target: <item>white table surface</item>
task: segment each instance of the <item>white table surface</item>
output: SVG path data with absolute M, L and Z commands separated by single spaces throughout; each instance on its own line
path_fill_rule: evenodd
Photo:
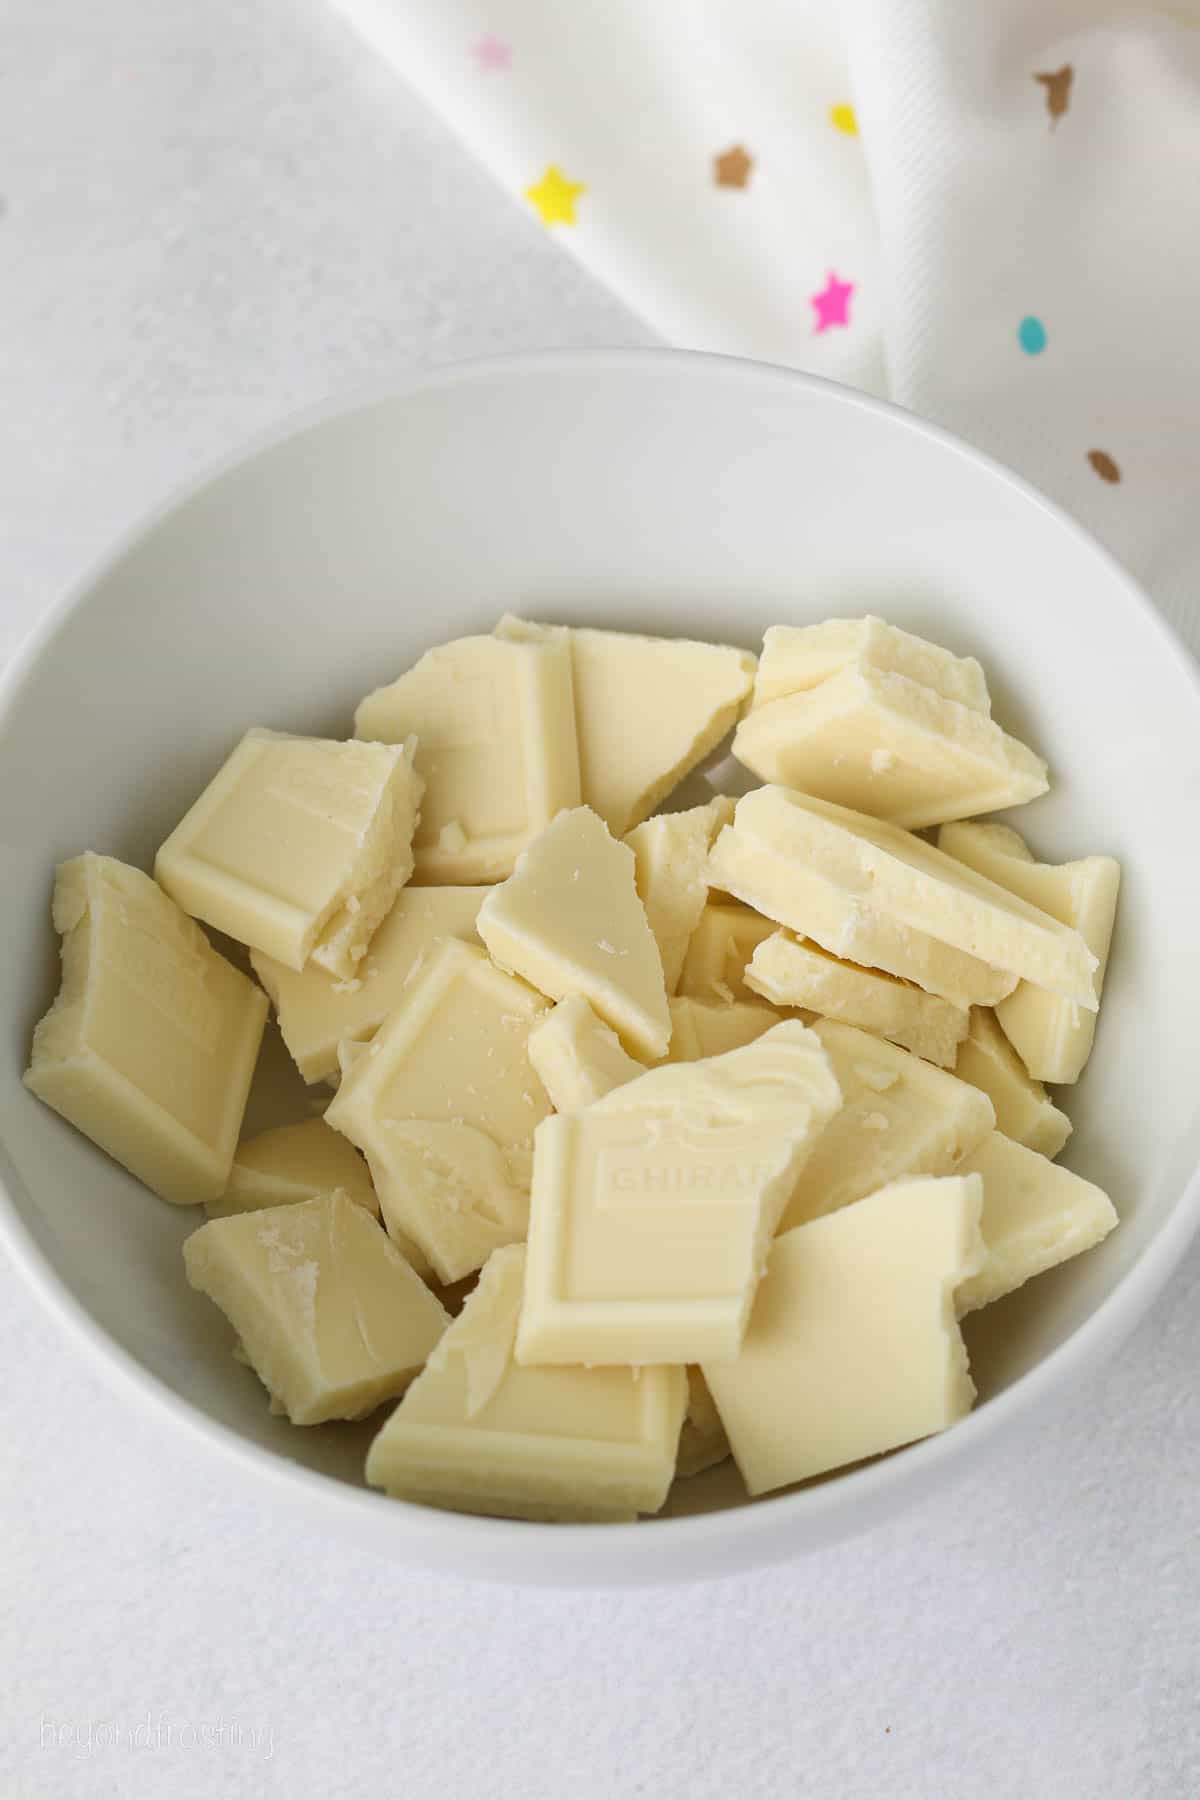
M 1175 1799 L 1200 1794 L 1197 1325 L 1200 1253 L 1195 1251 L 1135 1340 L 1042 1434 L 889 1528 L 788 1568 L 716 1584 L 626 1593 L 561 1594 L 479 1586 L 405 1572 L 221 1490 L 221 1466 L 174 1442 L 93 1376 L 5 1266 L 0 1273 L 0 1795 L 55 1796 L 510 1796 L 533 1800 L 812 1795 L 827 1800 Z M 0 15 L 0 462 L 0 654 L 109 545 L 182 480 L 295 408 L 389 372 L 506 349 L 646 342 L 648 334 L 514 207 L 318 0 L 9 0 Z

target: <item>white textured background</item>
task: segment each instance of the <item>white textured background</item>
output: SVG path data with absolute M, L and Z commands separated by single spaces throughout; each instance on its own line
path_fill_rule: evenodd
M 221 1467 L 168 1439 L 99 1384 L 0 1266 L 0 1796 L 404 1796 L 404 1800 L 819 1796 L 821 1800 L 1190 1800 L 1200 1792 L 1198 1251 L 1117 1362 L 1036 1439 L 893 1527 L 786 1569 L 718 1584 L 620 1594 L 557 1594 L 467 1585 L 406 1573 L 221 1490 Z M 489 183 L 424 111 L 316 0 L 2 0 L 0 21 L 0 652 L 144 510 L 253 431 L 346 386 L 419 365 L 516 348 L 647 342 L 647 334 Z

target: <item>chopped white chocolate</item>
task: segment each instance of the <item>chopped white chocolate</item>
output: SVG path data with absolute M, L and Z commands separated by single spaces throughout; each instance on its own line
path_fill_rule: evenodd
M 645 1065 L 627 1055 L 615 1033 L 597 1017 L 585 999 L 576 994 L 567 996 L 533 1026 L 528 1037 L 528 1055 L 557 1112 L 574 1112 L 595 1102 L 616 1087 L 645 1072 Z
M 668 1060 L 672 1062 L 692 1062 L 722 1054 L 752 1042 L 781 1021 L 780 1016 L 773 1008 L 763 1004 L 738 1001 L 711 1001 L 678 995 L 671 1000 L 672 1034 Z
M 680 994 L 700 999 L 728 1001 L 734 999 L 757 1004 L 760 998 L 746 983 L 745 970 L 758 944 L 775 932 L 775 922 L 750 906 L 734 901 L 711 901 L 705 906 L 688 946 L 678 986 Z
M 839 1209 L 907 1175 L 951 1175 L 995 1126 L 992 1102 L 977 1089 L 899 1047 L 849 1026 L 820 1019 L 812 1029 L 826 1050 L 843 1096 L 843 1106 L 820 1137 L 797 1183 L 781 1224 L 783 1231 Z
M 990 713 L 990 700 L 984 672 L 975 658 L 960 658 L 937 645 L 870 616 L 852 619 L 832 619 L 807 627 L 775 626 L 765 632 L 752 701 L 755 709 L 792 694 L 812 689 L 852 665 L 901 675 L 982 714 Z
M 249 731 L 158 851 L 154 872 L 161 886 L 195 917 L 298 971 L 310 958 L 344 979 L 352 978 L 376 930 L 412 871 L 412 839 L 423 785 L 413 766 L 413 744 L 350 743 L 299 737 L 259 729 Z
M 1120 884 L 1120 866 L 1111 856 L 1093 856 L 1058 865 L 1036 862 L 1022 838 L 1007 826 L 970 824 L 946 825 L 939 836 L 939 849 L 1078 932 L 1096 958 L 1095 984 L 1097 996 L 1101 994 L 1111 941 Z M 1069 1084 L 1077 1080 L 1091 1053 L 1097 1021 L 1095 1012 L 1082 1011 L 1070 1001 L 1024 982 L 996 1008 L 998 1021 L 1031 1075 L 1041 1080 Z
M 802 1024 L 787 1021 L 748 1046 L 702 1063 L 662 1066 L 615 1090 L 585 1112 L 547 1119 L 536 1133 L 525 1292 L 516 1348 L 521 1363 L 693 1362 L 736 1355 L 771 1237 L 811 1148 L 841 1100 L 821 1044 Z
M 379 1204 L 364 1160 L 346 1138 L 327 1125 L 322 1117 L 270 1129 L 239 1143 L 224 1194 L 205 1206 L 208 1217 L 217 1218 L 273 1206 L 298 1203 L 337 1188 L 378 1218 Z
M 539 1520 L 624 1521 L 662 1508 L 673 1474 L 688 1388 L 681 1367 L 527 1368 L 513 1362 L 513 1346 L 522 1299 L 524 1250 L 516 1246 L 494 1252 L 462 1313 L 445 1332 L 422 1373 L 372 1443 L 366 1462 L 367 1481 L 395 1496 L 455 1510 Z
M 985 1248 L 980 1228 L 984 1183 L 976 1176 L 900 1182 L 776 1238 L 739 1357 L 729 1363 L 704 1363 L 703 1371 L 750 1494 L 761 1494 L 896 1448 L 948 1427 L 969 1411 L 976 1394 L 955 1312 L 955 1292 L 984 1264 Z
M 490 888 L 477 886 L 419 887 L 408 885 L 398 894 L 390 912 L 376 931 L 353 983 L 338 982 L 312 964 L 298 972 L 259 952 L 251 951 L 252 966 L 275 1006 L 283 1039 L 304 1080 L 311 1083 L 338 1079 L 338 1044 L 343 1040 L 368 1041 L 399 1002 L 407 984 L 441 937 L 478 943 L 474 919 Z
M 741 721 L 733 742 L 733 754 L 763 780 L 795 788 L 912 830 L 1029 801 L 1048 790 L 1046 763 L 982 712 L 950 699 L 902 675 L 856 665 L 846 667 L 816 686 L 756 708 Z
M 533 1130 L 550 1109 L 548 1097 L 530 1062 L 526 1047 L 530 1029 L 546 1010 L 546 1002 L 523 983 L 495 968 L 480 949 L 448 938 L 432 952 L 370 1045 L 346 1045 L 344 1078 L 324 1117 L 366 1154 L 386 1224 L 418 1242 L 442 1282 L 453 1283 L 480 1267 L 495 1247 L 522 1239 L 526 1230 Z
M 709 850 L 718 830 L 733 819 L 733 800 L 719 795 L 706 805 L 650 818 L 631 831 L 625 840 L 636 856 L 636 885 L 660 951 L 667 993 L 675 994 L 690 941 L 706 905 L 708 894 L 705 869 Z
M 568 634 L 562 629 L 535 628 L 516 636 L 473 636 L 452 641 L 430 651 L 397 680 L 365 697 L 355 715 L 356 736 L 394 743 L 415 732 L 418 742 L 416 765 L 427 784 L 415 843 L 416 881 L 439 883 L 490 882 L 507 876 L 522 848 L 564 807 L 577 805 L 580 795 Z
M 612 631 L 573 629 L 570 634 L 575 711 L 582 798 L 619 838 L 642 821 L 730 731 L 751 691 L 756 659 L 743 650 L 680 639 L 662 639 Z M 511 630 L 513 625 L 503 621 L 499 631 Z
M 968 1035 L 960 1047 L 954 1067 L 955 1075 L 989 1095 L 995 1111 L 997 1129 L 1014 1141 L 1051 1158 L 1059 1154 L 1073 1130 L 1069 1118 L 1054 1105 L 1041 1082 L 1030 1076 L 990 1010 L 975 1008 L 971 1010 Z
M 1098 1244 L 1118 1222 L 1112 1203 L 1101 1189 L 995 1130 L 961 1165 L 961 1172 L 981 1175 L 984 1185 L 982 1229 L 988 1252 L 982 1268 L 958 1290 L 959 1315 L 991 1303 L 1038 1275 Z
M 634 852 L 611 836 L 602 820 L 586 806 L 562 813 L 522 854 L 511 876 L 488 896 L 477 915 L 477 930 L 496 963 L 556 1000 L 573 993 L 582 995 L 635 1056 L 651 1059 L 666 1055 L 670 1036 L 670 1020 L 661 959 L 636 888 Z
M 780 786 L 765 786 L 737 802 L 734 824 L 720 832 L 710 856 L 709 880 L 846 960 L 883 968 L 958 1001 L 961 997 L 922 979 L 918 968 L 896 966 L 909 935 L 936 941 L 1012 977 L 1023 977 L 1094 1010 L 1097 1004 L 1092 976 L 1098 961 L 1078 933 L 910 833 L 889 823 Z
M 226 1188 L 266 1018 L 266 1000 L 249 979 L 218 954 L 198 926 L 145 874 L 111 858 L 87 852 L 58 866 L 54 887 L 53 924 L 62 939 L 62 982 L 57 998 L 35 1029 L 26 1084 L 30 1090 L 163 1198 L 177 1205 L 215 1200 Z
M 188 1282 L 211 1298 L 231 1320 L 247 1360 L 295 1425 L 363 1417 L 404 1390 L 435 1346 L 449 1319 L 443 1308 L 370 1215 L 339 1189 L 311 1200 L 212 1220 L 185 1240 L 184 1257 Z
M 749 813 L 742 823 L 722 830 L 715 842 L 709 860 L 709 881 L 738 895 L 750 917 L 761 917 L 763 926 L 752 949 L 781 925 L 845 961 L 891 973 L 964 1010 L 974 1003 L 988 1004 L 1014 990 L 1016 978 L 934 938 L 930 934 L 869 908 L 841 890 L 802 854 L 779 849 L 766 822 L 766 835 L 760 835 Z M 683 985 L 688 981 L 688 968 L 685 961 Z
M 797 940 L 790 932 L 778 931 L 758 944 L 746 972 L 746 986 L 775 1004 L 804 1008 L 888 1039 L 939 1066 L 953 1067 L 959 1044 L 967 1031 L 968 1011 L 887 973 L 841 961 L 810 941 Z
M 729 1442 L 701 1369 L 696 1364 L 687 1368 L 688 1392 L 688 1406 L 680 1436 L 676 1472 L 678 1478 L 691 1477 L 723 1462 L 730 1454 Z

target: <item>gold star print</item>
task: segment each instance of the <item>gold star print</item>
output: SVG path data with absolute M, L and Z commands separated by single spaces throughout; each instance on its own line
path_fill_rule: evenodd
M 1034 73 L 1033 79 L 1044 88 L 1046 109 L 1051 122 L 1051 129 L 1066 114 L 1069 108 L 1074 71 L 1072 65 L 1068 64 L 1055 71 Z
M 525 196 L 537 210 L 544 225 L 548 227 L 557 224 L 576 224 L 576 199 L 586 191 L 585 185 L 573 182 L 554 165 L 549 165 L 539 182 L 525 190 Z
M 743 146 L 736 145 L 713 158 L 714 180 L 717 185 L 735 188 L 746 188 L 753 166 L 753 160 Z

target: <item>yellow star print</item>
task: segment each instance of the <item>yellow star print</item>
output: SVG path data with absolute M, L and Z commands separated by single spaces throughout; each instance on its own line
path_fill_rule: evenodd
M 586 191 L 585 185 L 573 182 L 554 165 L 549 165 L 539 182 L 525 190 L 525 196 L 537 210 L 544 225 L 564 224 L 573 225 L 576 221 L 575 205 L 577 198 Z
M 853 106 L 848 103 L 839 103 L 830 108 L 830 121 L 836 129 L 848 135 L 857 135 L 858 128 L 856 115 Z

